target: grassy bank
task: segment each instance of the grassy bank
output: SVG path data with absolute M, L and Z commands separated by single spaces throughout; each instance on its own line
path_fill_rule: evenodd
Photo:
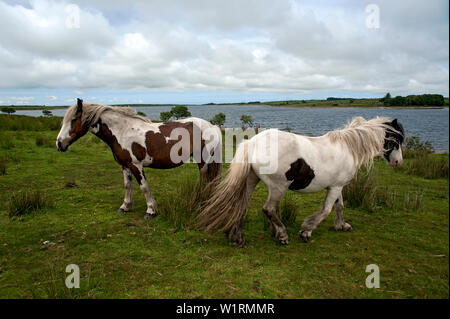
M 243 230 L 250 245 L 241 250 L 228 243 L 223 234 L 208 235 L 189 227 L 191 219 L 181 219 L 174 203 L 185 204 L 179 193 L 190 194 L 186 182 L 199 179 L 196 165 L 190 164 L 171 170 L 145 169 L 149 182 L 162 214 L 150 222 L 143 219 L 146 207 L 143 195 L 134 180 L 134 210 L 126 214 L 116 213 L 124 194 L 122 174 L 109 149 L 93 135 L 88 135 L 75 143 L 67 153 L 58 153 L 53 144 L 59 128 L 37 123 L 43 119 L 32 119 L 27 125 L 10 122 L 7 128 L 0 131 L 0 214 L 0 298 L 66 297 L 89 298 L 313 298 L 448 298 L 449 250 L 449 178 L 423 178 L 404 169 L 394 169 L 377 160 L 370 180 L 378 195 L 374 205 L 364 206 L 354 202 L 358 195 L 354 189 L 351 203 L 346 201 L 345 218 L 355 229 L 350 233 L 336 232 L 333 228 L 334 212 L 313 233 L 312 242 L 305 244 L 299 239 L 298 232 L 305 217 L 318 210 L 322 204 L 325 193 L 306 195 L 291 193 L 289 201 L 297 206 L 295 218 L 288 227 L 290 242 L 288 246 L 280 246 L 267 229 L 261 209 L 267 196 L 267 188 L 260 183 L 250 201 L 249 214 Z M 13 197 L 20 201 L 27 193 L 43 207 L 25 215 L 10 214 Z M 81 274 L 81 289 L 66 289 L 64 283 L 67 264 L 78 264 Z M 370 264 L 378 264 L 381 280 L 379 289 L 367 289 L 365 267 Z M 433 155 L 448 161 L 448 155 Z M 408 158 L 405 165 L 416 159 Z M 21 123 L 22 117 L 14 117 Z M 6 168 L 3 175 L 1 165 Z
M 378 98 L 360 98 L 362 99 L 353 98 L 333 100 L 297 100 L 275 101 L 261 102 L 257 101 L 253 102 L 231 103 L 209 103 L 204 105 L 267 105 L 277 107 L 344 107 L 367 108 L 375 107 L 398 108 L 440 108 L 449 106 L 449 100 L 447 96 L 444 100 L 444 104 L 442 107 L 430 106 L 403 106 L 399 107 L 391 106 L 387 106 Z M 49 106 L 29 105 L 25 106 L 11 105 L 15 110 L 30 110 L 57 109 L 66 108 L 69 106 Z M 129 106 L 134 108 L 139 107 L 168 106 L 181 105 L 179 104 L 114 104 L 114 106 Z

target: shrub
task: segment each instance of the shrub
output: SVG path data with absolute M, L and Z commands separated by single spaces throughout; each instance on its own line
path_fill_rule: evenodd
M 173 116 L 171 111 L 166 111 L 168 112 L 162 112 L 160 113 L 160 117 L 161 121 L 166 122 L 170 121 L 170 120 L 172 117 Z
M 178 120 L 178 119 L 187 117 L 191 116 L 191 113 L 189 112 L 187 107 L 182 105 L 177 105 L 172 108 L 171 111 L 170 111 L 173 117 Z
M 17 111 L 12 107 L 2 107 L 1 110 L 1 112 L 9 114 L 14 113 Z
M 9 201 L 8 206 L 8 213 L 10 217 L 26 215 L 31 213 L 48 207 L 52 207 L 53 205 L 44 195 L 40 190 L 29 190 L 25 191 L 22 191 L 14 194 Z
M 406 138 L 403 146 L 403 157 L 408 158 L 412 158 L 423 155 L 428 153 L 432 153 L 434 152 L 434 148 L 431 142 L 429 141 L 422 142 L 418 136 L 412 136 Z
M 49 110 L 45 109 L 43 110 L 42 111 L 43 115 L 49 117 L 53 116 L 53 113 Z
M 224 124 L 226 120 L 226 115 L 223 113 L 221 112 L 217 114 L 209 121 L 214 125 L 218 125 L 216 126 L 222 127 Z
M 247 125 L 250 127 L 253 126 L 253 120 L 251 115 L 242 114 L 240 118 L 241 121 L 244 126 Z

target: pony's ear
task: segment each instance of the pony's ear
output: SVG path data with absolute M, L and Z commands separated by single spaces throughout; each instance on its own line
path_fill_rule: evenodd
M 398 125 L 397 119 L 394 119 L 391 123 L 393 127 L 397 127 Z
M 78 98 L 77 99 L 77 112 L 82 112 L 83 100 Z

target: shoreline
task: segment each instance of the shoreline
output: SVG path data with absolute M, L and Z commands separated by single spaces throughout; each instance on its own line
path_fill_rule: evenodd
M 150 107 L 172 107 L 177 105 L 192 106 L 201 106 L 205 107 L 216 106 L 256 106 L 271 107 L 278 108 L 276 107 L 295 108 L 334 108 L 371 109 L 442 109 L 449 108 L 449 105 L 439 106 L 373 106 L 363 105 L 365 106 L 341 105 L 336 106 L 332 105 L 302 105 L 298 104 L 290 105 L 289 104 L 283 105 L 274 105 L 261 103 L 259 104 L 246 104 L 240 103 L 234 104 L 230 104 L 224 103 L 226 104 L 159 104 L 125 105 L 127 104 L 119 105 L 110 105 L 112 106 L 129 107 L 133 108 Z M 24 111 L 31 110 L 29 111 L 50 110 L 60 110 L 67 109 L 70 105 L 66 106 L 52 106 L 46 107 L 32 106 L 28 107 L 18 106 L 7 106 L 13 108 L 17 111 Z M 1 106 L 0 105 L 0 109 L 5 106 Z

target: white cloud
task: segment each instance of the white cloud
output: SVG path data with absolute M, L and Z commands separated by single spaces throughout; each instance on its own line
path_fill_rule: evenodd
M 0 33 L 0 88 L 44 87 L 74 89 L 76 94 L 82 94 L 85 90 L 97 88 L 126 90 L 217 91 L 308 93 L 320 91 L 365 92 L 373 94 L 380 94 L 390 91 L 395 94 L 434 92 L 448 94 L 449 77 L 448 68 L 448 15 L 441 13 L 449 8 L 447 1 L 380 1 L 380 29 L 366 29 L 365 24 L 365 3 L 346 1 L 337 2 L 252 0 L 246 1 L 135 1 L 74 1 L 80 5 L 80 29 L 65 28 L 67 2 L 44 1 L 20 1 L 15 4 L 0 1 L 0 29 L 9 31 Z

